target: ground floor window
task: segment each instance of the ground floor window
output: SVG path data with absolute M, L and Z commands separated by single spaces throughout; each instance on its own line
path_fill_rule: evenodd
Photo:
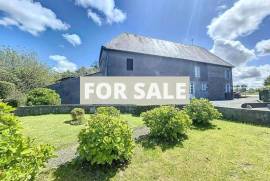
M 204 82 L 200 85 L 202 85 L 201 89 L 203 90 L 201 91 L 207 91 L 208 89 L 208 84 L 205 82 Z
M 190 94 L 192 94 L 193 96 L 194 92 L 194 82 L 190 82 Z
M 231 87 L 229 83 L 228 82 L 225 86 L 225 93 L 230 93 L 231 91 Z

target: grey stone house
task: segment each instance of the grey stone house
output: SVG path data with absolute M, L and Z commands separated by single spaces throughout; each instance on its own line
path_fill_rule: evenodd
M 100 72 L 95 75 L 98 76 L 189 76 L 191 81 L 190 88 L 190 92 L 191 98 L 207 98 L 211 100 L 219 100 L 232 99 L 232 90 L 233 86 L 232 77 L 232 71 L 233 65 L 223 60 L 202 47 L 197 46 L 185 45 L 136 35 L 127 33 L 123 33 L 112 40 L 112 41 L 101 47 L 99 62 Z M 63 104 L 72 104 L 79 103 L 79 78 L 71 78 L 59 82 L 49 87 L 56 90 L 61 96 Z

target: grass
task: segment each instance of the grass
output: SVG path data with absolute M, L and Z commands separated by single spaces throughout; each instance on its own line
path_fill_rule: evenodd
M 137 141 L 134 155 L 130 163 L 124 167 L 92 167 L 76 163 L 68 163 L 57 168 L 49 170 L 40 174 L 38 180 L 61 180 L 65 181 L 104 180 L 269 180 L 270 176 L 270 128 L 225 121 L 215 120 L 212 127 L 200 127 L 202 128 L 193 127 L 188 133 L 186 139 L 176 145 L 157 145 L 147 138 Z M 53 122 L 49 124 L 44 123 L 41 125 L 37 123 L 35 132 L 32 136 L 36 134 L 40 135 L 39 131 L 50 130 L 50 132 L 41 137 L 52 137 L 57 138 L 50 129 L 54 129 Z M 60 135 L 66 135 L 72 134 L 73 136 L 76 134 L 69 132 L 75 129 L 67 124 L 68 128 Z M 27 120 L 39 121 L 38 117 L 28 117 L 24 122 L 24 128 L 32 124 L 26 124 Z M 131 121 L 131 125 L 141 125 L 141 120 L 138 118 L 134 118 L 135 121 Z M 60 118 L 68 119 L 64 115 L 60 115 L 58 119 L 61 124 Z M 62 136 L 60 142 L 67 140 Z M 38 138 L 44 141 L 49 138 Z M 125 118 L 133 118 L 128 114 Z M 46 120 L 45 116 L 41 116 Z M 51 128 L 46 128 L 46 125 Z M 32 127 L 26 129 L 32 129 Z
M 84 127 L 83 125 L 75 126 L 66 123 L 71 119 L 71 116 L 67 114 L 61 114 L 57 115 L 49 115 L 35 116 L 19 117 L 23 125 L 23 133 L 28 136 L 35 139 L 35 142 L 49 144 L 53 145 L 57 149 L 61 149 L 73 144 L 77 143 L 77 136 L 82 128 Z M 137 117 L 134 117 L 128 114 L 121 115 L 123 119 L 127 120 L 131 128 L 133 128 L 144 125 L 141 119 Z

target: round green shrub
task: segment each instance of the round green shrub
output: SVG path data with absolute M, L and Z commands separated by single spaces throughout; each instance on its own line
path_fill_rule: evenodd
M 8 96 L 8 98 L 4 100 L 4 102 L 13 107 L 18 107 L 26 104 L 26 95 L 17 90 L 15 90 L 12 94 Z
M 192 122 L 188 115 L 183 111 L 171 106 L 160 106 L 162 107 L 155 108 L 149 111 L 142 113 L 141 115 L 146 126 L 150 128 L 150 135 L 159 139 L 168 141 L 172 142 L 180 140 L 182 137 L 186 132 L 190 126 Z
M 79 124 L 83 124 L 85 121 L 85 110 L 81 108 L 75 108 L 71 111 L 71 115 L 72 119 L 71 123 L 75 125 Z
M 209 124 L 211 120 L 218 119 L 222 116 L 222 115 L 207 99 L 192 99 L 190 104 L 186 105 L 184 109 L 193 121 L 193 124 Z
M 53 147 L 48 145 L 39 145 L 33 144 L 33 140 L 30 139 L 30 138 L 22 136 L 20 128 L 21 128 L 20 123 L 16 116 L 11 113 L 14 109 L 10 106 L 4 103 L 0 102 L 0 180 L 16 181 L 21 180 L 34 180 L 35 177 L 48 160 L 53 157 Z
M 87 161 L 93 165 L 97 164 L 98 165 L 110 164 L 111 165 L 113 161 L 118 161 L 122 162 L 126 161 L 130 159 L 132 155 L 134 146 L 134 142 L 132 138 L 132 132 L 127 123 L 119 117 L 114 117 L 102 114 L 96 114 L 91 116 L 87 126 L 80 132 L 79 137 L 79 144 L 78 151 L 79 155 L 82 159 Z
M 96 111 L 96 114 L 101 114 L 115 117 L 119 117 L 120 115 L 120 111 L 114 107 L 110 106 L 112 107 L 98 107 Z
M 53 90 L 45 88 L 38 88 L 31 90 L 27 95 L 27 104 L 30 104 L 30 101 L 32 105 L 59 105 L 61 104 L 61 100 L 59 94 L 58 94 Z
M 0 81 L 0 99 L 5 99 L 9 97 L 15 90 L 16 89 L 15 84 L 8 82 L 4 81 Z

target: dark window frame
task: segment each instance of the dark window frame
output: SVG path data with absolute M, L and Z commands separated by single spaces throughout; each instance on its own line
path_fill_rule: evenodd
M 134 62 L 132 58 L 127 58 L 126 61 L 126 67 L 127 71 L 133 71 L 134 67 Z

